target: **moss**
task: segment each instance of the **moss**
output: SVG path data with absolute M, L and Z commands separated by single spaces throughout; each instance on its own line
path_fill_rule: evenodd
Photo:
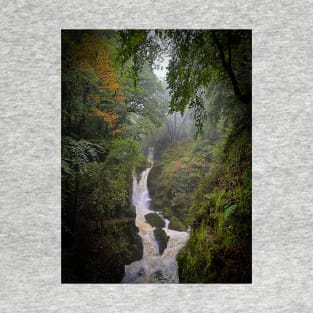
M 158 283 L 167 283 L 167 279 L 166 279 L 161 271 L 155 271 L 157 272 L 153 273 L 152 277 L 153 281 L 156 281 Z
M 156 228 L 154 231 L 154 235 L 159 247 L 159 254 L 162 255 L 163 251 L 166 249 L 169 238 L 166 234 L 165 231 L 159 228 Z
M 194 217 L 190 238 L 185 247 L 179 254 L 177 259 L 179 278 L 181 283 L 208 283 L 212 282 L 219 283 L 225 282 L 230 283 L 251 283 L 251 162 L 251 134 L 248 128 L 234 134 L 230 134 L 223 146 L 221 147 L 217 157 L 210 163 L 211 169 L 210 174 L 201 181 L 193 200 L 191 211 Z
M 154 213 L 150 213 L 146 215 L 145 214 L 145 218 L 148 223 L 153 227 L 156 227 L 161 228 L 165 227 L 165 222 L 158 214 Z
M 170 221 L 169 226 L 170 229 L 178 231 L 186 231 L 187 229 L 187 228 L 177 217 L 173 216 Z

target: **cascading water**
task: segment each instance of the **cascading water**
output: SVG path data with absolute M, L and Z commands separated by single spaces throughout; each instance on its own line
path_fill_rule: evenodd
M 147 184 L 147 179 L 150 171 L 153 165 L 153 148 L 149 148 L 148 159 L 152 166 L 142 172 L 138 183 L 136 177 L 133 178 L 133 192 L 132 199 L 133 203 L 136 208 L 136 225 L 139 229 L 139 234 L 143 242 L 143 258 L 130 264 L 125 266 L 125 274 L 122 283 L 179 283 L 177 268 L 176 256 L 189 238 L 189 232 L 180 232 L 168 229 L 169 220 L 165 219 L 160 215 L 165 220 L 165 226 L 163 229 L 169 237 L 169 240 L 166 248 L 160 256 L 159 251 L 158 244 L 154 236 L 154 227 L 147 223 L 144 216 L 149 213 L 157 213 L 148 209 L 150 200 Z

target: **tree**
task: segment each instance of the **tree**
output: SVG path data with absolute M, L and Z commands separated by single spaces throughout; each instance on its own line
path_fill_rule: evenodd
M 183 113 L 186 108 L 193 108 L 193 113 L 198 127 L 201 131 L 203 122 L 208 116 L 206 109 L 206 103 L 210 97 L 215 100 L 213 104 L 219 108 L 215 110 L 215 117 L 225 113 L 225 106 L 235 107 L 226 109 L 230 115 L 235 112 L 234 120 L 239 115 L 251 115 L 251 31 L 241 30 L 157 30 L 149 34 L 134 30 L 122 32 L 124 45 L 130 42 L 137 43 L 131 45 L 131 49 L 124 53 L 124 59 L 135 59 L 138 65 L 133 68 L 135 72 L 132 77 L 138 77 L 138 73 L 142 68 L 144 60 L 148 60 L 151 64 L 161 50 L 162 46 L 168 49 L 167 53 L 171 55 L 168 68 L 167 81 L 171 96 L 170 107 L 172 112 L 177 111 Z M 234 92 L 230 100 L 230 90 Z M 224 108 L 221 103 L 225 104 Z
M 177 140 L 180 138 L 188 120 L 189 120 L 190 114 L 189 110 L 185 110 L 182 116 L 179 112 L 177 112 L 169 113 L 167 117 L 165 123 L 169 132 L 172 144 L 175 145 Z

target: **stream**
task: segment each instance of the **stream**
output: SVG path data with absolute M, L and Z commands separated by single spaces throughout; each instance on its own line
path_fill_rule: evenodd
M 159 213 L 149 209 L 150 198 L 147 183 L 148 176 L 153 166 L 153 148 L 150 147 L 147 158 L 151 165 L 151 167 L 149 167 L 141 173 L 139 182 L 138 183 L 136 177 L 133 177 L 133 187 L 132 202 L 136 209 L 136 225 L 139 229 L 139 235 L 142 239 L 143 245 L 143 258 L 128 265 L 125 265 L 125 274 L 122 283 L 179 283 L 179 278 L 178 278 L 176 257 L 179 251 L 183 248 L 189 237 L 189 232 L 181 232 L 169 229 L 168 226 L 170 221 L 166 219 Z M 169 240 L 166 248 L 160 256 L 159 252 L 159 248 L 153 232 L 155 228 L 145 221 L 145 216 L 147 213 L 157 213 L 165 222 L 165 226 L 163 229 L 169 237 Z

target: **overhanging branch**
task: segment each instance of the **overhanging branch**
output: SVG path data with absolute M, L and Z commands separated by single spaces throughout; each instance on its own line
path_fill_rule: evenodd
M 229 57 L 228 64 L 226 61 L 223 47 L 219 41 L 216 35 L 216 31 L 212 31 L 212 37 L 215 44 L 219 51 L 220 57 L 224 68 L 227 72 L 231 80 L 234 92 L 235 95 L 239 98 L 241 98 L 241 92 L 234 72 L 231 65 L 231 57 L 230 42 L 228 47 L 229 51 Z

